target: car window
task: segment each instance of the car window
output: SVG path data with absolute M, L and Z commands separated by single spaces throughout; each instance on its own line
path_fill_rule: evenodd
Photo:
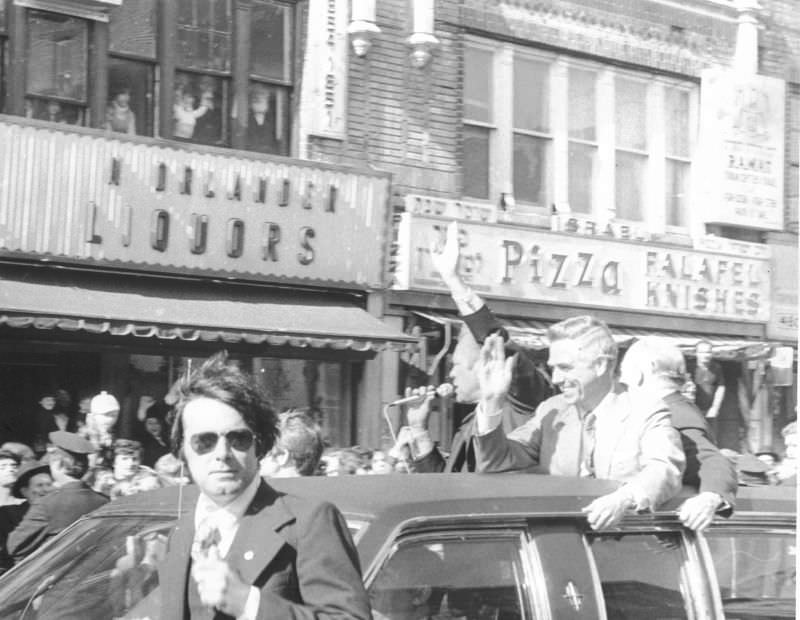
M 796 541 L 794 531 L 759 528 L 746 528 L 733 527 L 714 529 L 707 532 L 706 539 L 712 558 L 724 610 L 727 618 L 746 618 L 750 620 L 794 617 L 796 593 Z
M 154 518 L 128 517 L 124 518 L 96 518 L 78 522 L 59 538 L 3 577 L 3 589 L 12 595 L 0 603 L 0 618 L 36 618 L 40 620 L 87 620 L 115 618 L 156 617 L 158 606 L 156 556 L 162 553 L 172 521 Z
M 600 582 L 608 618 L 650 618 L 664 620 L 690 619 L 695 617 L 692 604 L 689 598 L 690 587 L 687 561 L 680 532 L 645 533 L 588 535 L 587 540 Z
M 423 538 L 406 541 L 396 547 L 368 587 L 375 620 L 405 620 L 409 618 L 463 618 L 467 620 L 521 620 L 531 618 L 527 598 L 522 557 L 524 540 L 521 534 L 495 535 L 462 534 L 454 537 Z

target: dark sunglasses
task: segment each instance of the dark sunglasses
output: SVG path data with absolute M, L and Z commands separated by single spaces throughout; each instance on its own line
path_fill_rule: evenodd
M 206 454 L 215 449 L 221 436 L 224 437 L 228 445 L 231 448 L 238 451 L 248 451 L 253 444 L 255 437 L 252 431 L 248 429 L 238 429 L 222 433 L 210 432 L 198 433 L 191 436 L 189 442 L 194 452 L 200 455 Z

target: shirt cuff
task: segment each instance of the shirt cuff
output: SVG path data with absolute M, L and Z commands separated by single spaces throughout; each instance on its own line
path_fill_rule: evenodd
M 458 295 L 453 294 L 452 297 L 456 305 L 459 312 L 462 316 L 473 314 L 485 305 L 481 297 L 476 294 L 471 288 L 467 287 L 462 294 Z
M 491 432 L 501 424 L 502 416 L 502 411 L 489 414 L 484 413 L 484 402 L 479 402 L 475 409 L 476 434 L 479 436 L 485 435 Z
M 244 611 L 241 616 L 237 616 L 237 620 L 256 620 L 258 615 L 258 611 L 260 604 L 260 590 L 254 586 L 251 586 L 245 605 Z

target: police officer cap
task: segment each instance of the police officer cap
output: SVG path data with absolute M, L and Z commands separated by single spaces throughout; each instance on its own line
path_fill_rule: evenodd
M 95 452 L 94 445 L 80 435 L 64 431 L 55 431 L 48 434 L 49 440 L 53 445 L 66 451 L 76 454 L 90 454 Z

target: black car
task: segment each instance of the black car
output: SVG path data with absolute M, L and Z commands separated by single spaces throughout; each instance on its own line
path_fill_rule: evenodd
M 376 619 L 462 618 L 472 620 L 563 619 L 691 619 L 722 618 L 747 620 L 795 617 L 796 567 L 796 490 L 791 487 L 741 487 L 735 513 L 728 519 L 720 518 L 703 534 L 697 535 L 680 524 L 674 510 L 688 494 L 680 496 L 654 514 L 630 515 L 617 527 L 599 533 L 590 530 L 580 508 L 617 485 L 604 481 L 529 475 L 438 474 L 275 479 L 269 482 L 280 490 L 332 500 L 346 516 L 356 542 Z M 158 618 L 157 553 L 178 513 L 191 509 L 175 487 L 116 500 L 83 518 L 0 579 L 0 618 L 53 619 Z

